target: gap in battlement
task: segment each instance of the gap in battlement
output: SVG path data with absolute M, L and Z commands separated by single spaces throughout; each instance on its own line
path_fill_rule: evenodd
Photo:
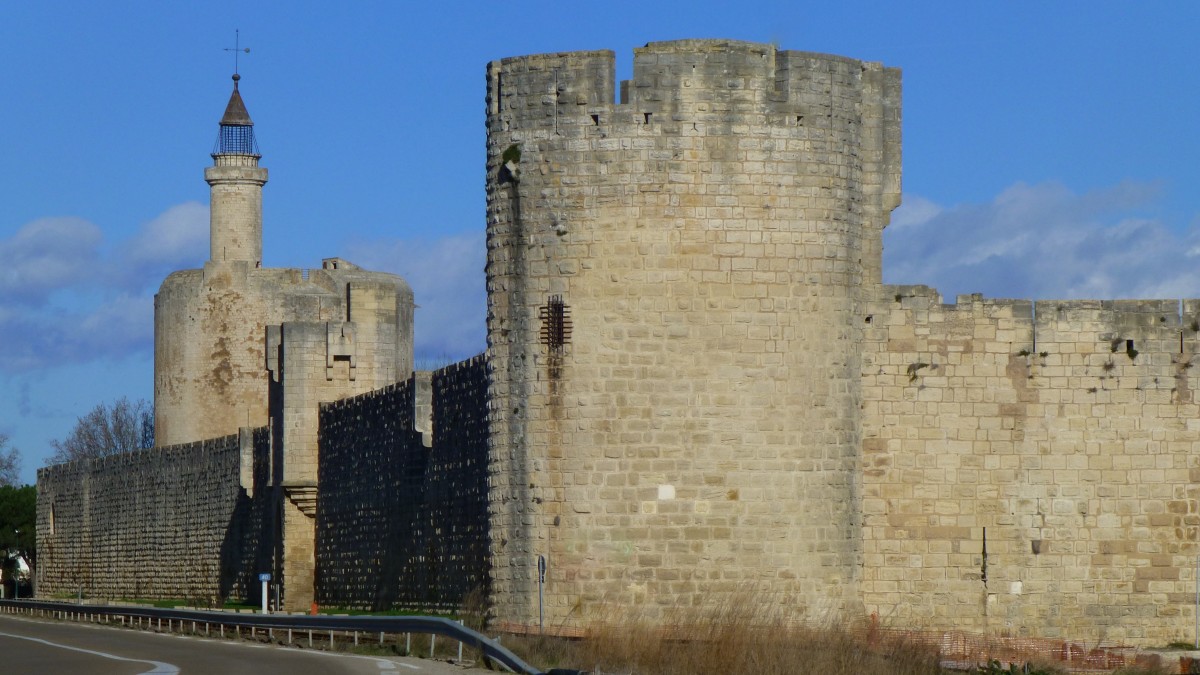
M 614 91 L 614 104 L 628 103 L 630 82 L 633 80 L 633 59 L 627 54 L 625 58 L 621 57 L 617 50 L 614 50 L 614 74 L 615 80 L 618 84 Z

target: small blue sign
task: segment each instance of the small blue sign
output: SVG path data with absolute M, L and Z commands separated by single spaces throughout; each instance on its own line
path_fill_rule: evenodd
M 259 573 L 259 582 L 269 582 L 271 579 L 271 573 Z

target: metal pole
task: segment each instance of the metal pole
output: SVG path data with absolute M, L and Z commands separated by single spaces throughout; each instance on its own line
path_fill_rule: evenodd
M 264 573 L 258 575 L 258 582 L 263 585 L 263 614 L 268 614 L 268 610 L 266 610 L 266 603 L 271 596 L 270 586 L 271 584 L 271 577 L 270 573 L 262 572 Z

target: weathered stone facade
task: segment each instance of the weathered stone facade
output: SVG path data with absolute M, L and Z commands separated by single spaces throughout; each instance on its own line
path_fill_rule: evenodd
M 1010 301 L 961 296 L 956 305 L 942 305 L 935 291 L 921 287 L 889 287 L 868 309 L 864 362 L 864 600 L 867 607 L 902 623 L 954 626 L 991 632 L 1158 644 L 1186 638 L 1194 625 L 1196 555 L 1200 552 L 1200 410 L 1195 399 L 1200 301 Z
M 321 407 L 320 497 L 317 520 L 318 601 L 323 604 L 368 609 L 401 608 L 455 611 L 470 592 L 485 598 L 488 585 L 487 371 L 482 356 L 374 392 Z
M 270 513 L 266 500 L 245 489 L 239 472 L 247 465 L 247 479 L 265 482 L 265 458 L 270 448 L 266 428 L 205 441 L 47 467 L 38 471 L 38 595 L 44 597 L 76 596 L 112 598 L 187 599 L 203 604 L 258 596 L 257 573 L 271 568 Z
M 637 49 L 631 81 L 617 85 L 611 51 L 506 58 L 488 66 L 487 124 L 488 346 L 486 354 L 435 373 L 412 373 L 411 292 L 395 277 L 368 273 L 333 258 L 314 271 L 259 269 L 260 192 L 264 180 L 239 94 L 226 113 L 234 159 L 217 152 L 213 183 L 213 256 L 204 269 L 175 273 L 163 284 L 156 310 L 156 393 L 161 438 L 174 444 L 261 426 L 253 433 L 92 463 L 54 467 L 39 473 L 39 594 L 59 595 L 87 582 L 90 593 L 114 597 L 253 596 L 247 574 L 270 570 L 285 586 L 285 607 L 305 610 L 310 600 L 362 608 L 453 608 L 470 592 L 486 588 L 498 620 L 529 625 L 538 620 L 538 559 L 546 561 L 545 624 L 564 628 L 585 623 L 596 609 L 698 606 L 750 592 L 801 608 L 812 618 L 873 613 L 899 625 L 1159 645 L 1191 635 L 1200 535 L 1200 405 L 1195 400 L 1200 300 L 1028 302 L 965 296 L 946 306 L 933 289 L 881 284 L 882 231 L 900 195 L 900 74 L 877 64 L 740 42 L 689 39 Z M 161 550 L 190 564 L 138 575 Z
M 899 72 L 837 56 L 781 51 L 762 44 L 697 40 L 651 44 L 634 52 L 633 80 L 622 84 L 615 104 L 614 55 L 608 51 L 529 56 L 493 62 L 488 71 L 488 281 L 492 416 L 494 594 L 501 617 L 526 624 L 537 616 L 536 561 L 547 558 L 546 603 L 549 621 L 586 620 L 587 609 L 610 603 L 654 606 L 710 603 L 751 586 L 820 612 L 858 609 L 862 565 L 859 461 L 861 441 L 863 309 L 879 288 L 880 234 L 899 197 Z

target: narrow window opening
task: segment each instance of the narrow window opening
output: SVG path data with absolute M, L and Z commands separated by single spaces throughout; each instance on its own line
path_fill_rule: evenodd
M 599 115 L 597 114 L 592 114 L 591 117 L 592 120 L 594 125 L 598 126 L 600 122 Z
M 500 103 L 503 97 L 503 74 L 497 71 L 493 71 L 494 94 L 492 100 L 492 114 L 498 114 L 500 109 Z
M 865 323 L 870 324 L 872 323 L 873 315 L 867 315 L 865 318 Z
M 651 120 L 652 113 L 647 112 L 645 113 L 644 114 L 644 122 L 645 124 L 649 124 Z
M 1126 351 L 1135 351 L 1134 340 L 1130 339 L 1126 339 Z
M 986 526 L 982 530 L 981 572 L 981 579 L 986 589 L 988 579 L 987 575 L 988 557 L 986 531 Z

